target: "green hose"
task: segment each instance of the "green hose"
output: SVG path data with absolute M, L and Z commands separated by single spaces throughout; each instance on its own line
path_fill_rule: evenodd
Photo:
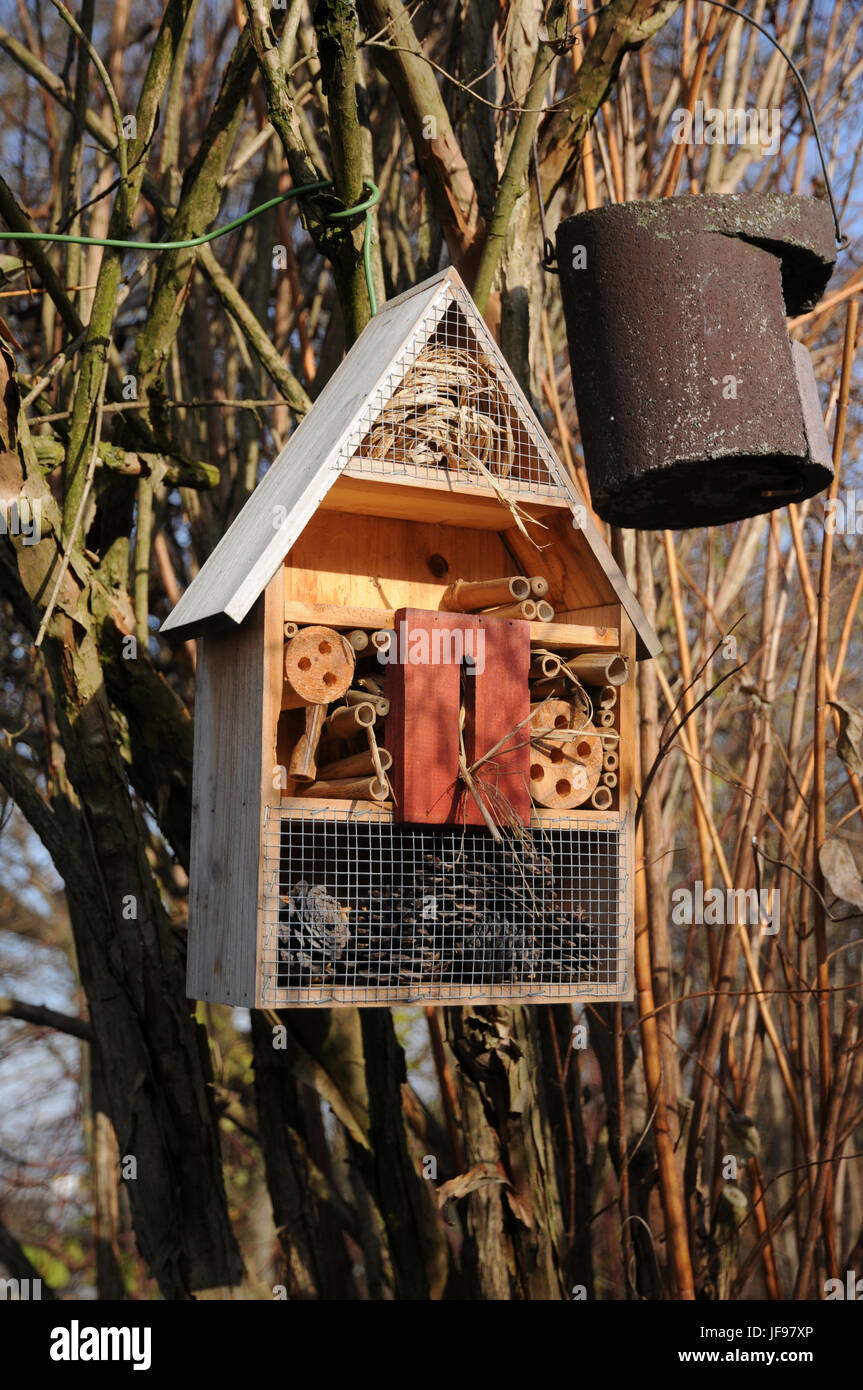
M 298 186 L 261 204 L 220 227 L 194 238 L 185 240 L 152 242 L 33 232 L 12 232 L 0 230 L 0 240 L 37 241 L 98 246 L 127 250 L 158 251 L 192 249 L 210 242 L 245 224 L 264 212 L 290 199 L 332 187 L 332 180 L 323 180 Z M 372 227 L 371 210 L 379 200 L 380 194 L 377 185 L 371 179 L 366 179 L 363 186 L 369 190 L 369 196 L 357 206 L 329 214 L 329 220 L 337 221 L 365 212 L 365 227 L 363 247 L 363 263 L 371 314 L 378 312 L 371 265 L 371 235 Z

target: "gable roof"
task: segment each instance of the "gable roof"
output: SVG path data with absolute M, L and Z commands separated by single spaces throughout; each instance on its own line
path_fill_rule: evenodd
M 582 539 L 636 628 L 640 655 L 656 655 L 661 644 L 598 531 L 456 271 L 450 268 L 386 303 L 366 327 L 164 623 L 160 631 L 185 639 L 208 629 L 242 623 L 341 473 L 350 465 L 351 476 L 386 473 L 380 461 L 364 457 L 361 448 L 382 411 L 448 315 L 459 323 L 457 343 L 467 336 L 475 340 L 493 368 L 520 439 L 529 450 L 529 463 L 522 475 L 500 478 L 507 492 L 525 499 L 554 496 L 569 502 Z M 429 476 L 429 470 L 403 463 L 398 472 Z

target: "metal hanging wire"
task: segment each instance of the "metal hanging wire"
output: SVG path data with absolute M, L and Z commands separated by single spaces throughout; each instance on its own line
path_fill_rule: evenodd
M 791 56 L 773 35 L 757 21 L 724 0 L 703 0 L 704 3 L 725 11 L 749 24 L 767 38 L 784 59 L 797 80 L 808 111 L 812 126 L 834 223 L 836 244 L 841 251 L 850 244 L 850 237 L 842 231 L 838 209 L 835 199 L 819 128 L 814 109 L 805 80 Z M 533 159 L 543 240 L 543 268 L 550 273 L 557 273 L 554 245 L 547 233 L 546 216 L 539 166 L 537 144 L 534 135 L 533 148 Z M 611 6 L 604 4 L 585 17 L 574 22 L 567 31 L 567 36 Z

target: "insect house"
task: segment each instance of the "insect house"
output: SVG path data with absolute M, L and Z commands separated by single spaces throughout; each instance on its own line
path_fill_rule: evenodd
M 448 270 L 391 301 L 372 319 L 162 628 L 198 642 L 188 990 L 192 997 L 250 1007 L 631 998 L 633 852 L 634 662 L 659 650 L 654 634 L 456 272 Z

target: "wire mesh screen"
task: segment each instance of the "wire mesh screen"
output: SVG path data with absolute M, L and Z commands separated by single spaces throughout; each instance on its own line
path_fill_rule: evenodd
M 264 1005 L 409 1003 L 424 1000 L 602 998 L 625 996 L 629 899 L 625 853 L 627 822 L 600 816 L 573 829 L 571 824 L 546 820 L 522 841 L 495 842 L 485 829 L 397 826 L 374 812 L 269 811 L 264 822 L 265 876 L 262 997 Z
M 566 496 L 559 463 L 541 433 L 518 408 L 505 371 L 479 339 L 462 308 L 470 303 L 462 291 L 456 289 L 447 308 L 436 307 L 420 325 L 396 366 L 369 400 L 360 425 L 348 445 L 345 461 L 351 473 L 409 477 L 503 487 L 505 491 L 524 492 L 547 496 Z

